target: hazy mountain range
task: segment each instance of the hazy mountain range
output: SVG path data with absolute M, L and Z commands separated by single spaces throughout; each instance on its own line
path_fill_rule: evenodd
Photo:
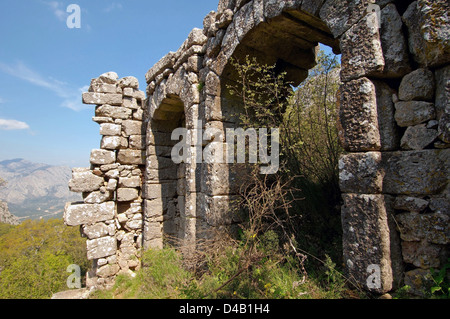
M 0 177 L 7 181 L 7 185 L 0 189 L 0 199 L 8 203 L 10 212 L 21 219 L 27 218 L 54 217 L 61 217 L 66 202 L 71 201 L 77 201 L 81 198 L 79 194 L 75 194 L 69 191 L 68 184 L 71 177 L 71 168 L 62 166 L 53 166 L 39 163 L 35 163 L 22 159 L 14 159 L 0 162 Z

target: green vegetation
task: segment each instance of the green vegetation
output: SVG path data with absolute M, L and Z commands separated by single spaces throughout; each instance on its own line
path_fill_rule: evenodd
M 79 230 L 65 226 L 62 220 L 53 219 L 46 221 L 24 221 L 20 226 L 12 226 L 0 224 L 0 298 L 9 299 L 41 299 L 50 298 L 52 294 L 60 291 L 67 290 L 66 282 L 69 275 L 66 270 L 69 265 L 78 264 L 84 274 L 89 266 L 86 258 L 85 241 L 80 237 Z
M 253 59 L 247 57 L 245 61 L 232 62 L 239 75 L 237 84 L 229 87 L 231 94 L 239 98 L 243 103 L 243 110 L 239 116 L 244 127 L 267 127 L 280 129 L 280 168 L 278 176 L 265 178 L 265 183 L 268 188 L 274 179 L 279 179 L 283 194 L 280 199 L 285 202 L 276 213 L 282 219 L 289 219 L 290 234 L 295 236 L 298 248 L 309 255 L 307 262 L 312 267 L 320 267 L 328 256 L 341 265 L 342 241 L 340 213 L 341 195 L 339 188 L 339 173 L 338 166 L 339 158 L 343 151 L 339 144 L 337 125 L 338 119 L 337 95 L 340 84 L 340 67 L 336 56 L 319 52 L 317 66 L 310 71 L 310 75 L 299 87 L 294 88 L 285 79 L 287 73 L 277 71 L 276 66 L 261 66 Z M 262 177 L 254 175 L 255 180 Z
M 234 244 L 207 257 L 203 269 L 188 270 L 184 264 L 183 256 L 173 248 L 147 251 L 142 258 L 143 266 L 136 274 L 134 278 L 124 275 L 118 276 L 114 288 L 108 291 L 96 291 L 91 298 L 106 299 L 234 299 L 250 298 L 255 299 L 330 299 L 343 298 L 345 291 L 344 282 L 341 276 L 336 274 L 333 263 L 329 265 L 328 271 L 323 274 L 323 278 L 311 279 L 306 279 L 299 269 L 295 256 L 284 254 L 278 244 L 278 239 L 275 232 L 269 232 L 259 237 L 255 237 L 251 260 L 248 259 L 248 248 L 246 240 L 239 240 Z
M 450 299 L 450 257 L 447 263 L 438 271 L 434 269 L 431 269 L 431 276 L 433 283 L 432 287 L 431 287 L 430 291 L 432 298 L 443 299 Z

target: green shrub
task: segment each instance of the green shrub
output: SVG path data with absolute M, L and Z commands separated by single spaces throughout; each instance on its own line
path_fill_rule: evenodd
M 76 264 L 80 266 L 83 274 L 88 269 L 89 263 L 86 258 L 85 240 L 81 238 L 78 230 L 65 226 L 62 220 L 53 219 L 46 221 L 34 221 L 28 220 L 4 233 L 0 238 L 0 298 L 9 299 L 37 299 L 50 298 L 52 294 L 60 291 L 67 290 L 67 279 L 70 275 L 66 270 L 69 265 Z

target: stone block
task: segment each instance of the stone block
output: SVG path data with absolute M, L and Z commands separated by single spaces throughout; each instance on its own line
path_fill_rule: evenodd
M 114 218 L 115 214 L 115 202 L 107 202 L 100 204 L 70 203 L 66 205 L 64 215 L 64 220 L 66 225 L 70 226 L 89 225 L 104 221 L 110 220 Z
M 350 0 L 326 0 L 320 10 L 320 18 L 327 24 L 335 38 L 337 38 L 349 29 L 363 17 L 367 15 L 371 8 L 369 6 L 375 1 L 367 0 L 358 1 Z M 382 6 L 393 1 L 389 0 L 378 0 L 374 2 L 380 6 Z
M 403 15 L 403 20 L 408 29 L 409 41 L 409 49 L 416 62 L 423 66 L 436 66 L 443 65 L 450 62 L 450 43 L 448 39 L 450 19 L 448 13 L 450 6 L 447 0 L 422 0 L 411 3 L 406 11 Z
M 402 20 L 394 4 L 388 4 L 380 12 L 381 20 L 380 36 L 385 66 L 381 76 L 390 77 L 400 77 L 411 71 L 409 60 L 409 53 L 408 44 L 402 30 L 403 26 Z
M 406 102 L 400 101 L 400 102 L 395 103 L 396 112 L 395 110 L 395 119 L 397 123 L 400 127 L 404 127 L 417 125 L 433 119 L 435 118 L 436 114 L 434 104 L 432 103 L 421 101 L 412 101 Z
M 117 241 L 114 237 L 108 236 L 100 238 L 91 240 L 87 240 L 87 254 L 88 260 L 93 260 L 110 256 L 115 254 L 117 250 Z
M 96 112 L 95 113 L 96 117 L 106 118 L 119 119 L 125 120 L 131 118 L 132 114 L 132 110 L 127 108 L 108 105 L 101 105 L 96 108 Z
M 104 223 L 95 223 L 97 224 L 89 225 L 84 225 L 82 228 L 82 233 L 89 239 L 95 239 L 100 238 L 106 236 L 110 233 L 110 228 L 112 228 Z
M 107 191 L 95 191 L 87 194 L 90 194 L 88 195 L 84 198 L 84 202 L 87 204 L 100 204 L 109 201 L 113 199 L 113 195 L 111 192 Z
M 342 63 L 341 80 L 347 81 L 365 76 L 369 76 L 383 71 L 385 65 L 379 31 L 379 25 L 378 18 L 376 13 L 370 13 L 345 32 L 341 39 Z
M 222 196 L 210 196 L 202 194 L 199 194 L 197 199 L 199 208 L 197 208 L 197 213 L 202 213 L 195 217 L 204 219 L 208 225 L 215 227 L 230 225 L 241 221 L 238 203 L 239 197 L 226 195 Z
M 342 208 L 342 216 L 344 260 L 348 274 L 359 282 L 365 284 L 365 288 L 372 292 L 381 293 L 386 293 L 392 289 L 394 278 L 391 257 L 391 241 L 389 223 L 388 218 L 389 210 L 386 206 L 386 199 L 384 195 L 369 195 L 343 194 L 344 204 Z M 374 285 L 370 279 L 372 269 L 379 269 L 376 280 Z
M 421 214 L 414 212 L 410 213 L 406 213 L 398 215 L 396 217 L 400 231 L 401 240 L 418 242 L 424 240 L 430 243 L 445 245 L 450 243 L 450 229 L 449 225 L 450 219 L 449 215 L 444 213 L 439 212 L 428 214 Z
M 394 208 L 398 210 L 403 210 L 413 212 L 417 212 L 419 213 L 423 211 L 428 207 L 429 203 L 428 201 L 421 198 L 414 197 L 408 196 L 397 196 L 394 203 Z
M 438 269 L 440 266 L 440 259 L 441 247 L 431 244 L 424 240 L 420 242 L 408 242 L 406 241 L 402 242 L 402 248 L 403 258 L 405 263 L 411 264 L 419 268 L 426 269 L 433 268 Z
M 126 177 L 128 178 L 120 177 L 119 182 L 119 187 L 130 188 L 137 188 L 141 187 L 142 182 L 141 181 L 141 177 L 139 176 L 134 176 L 130 177 Z
M 418 195 L 422 196 L 427 195 L 437 194 L 447 185 L 450 172 L 450 149 L 444 150 L 429 150 L 415 151 L 393 152 L 387 152 L 383 154 L 383 161 L 382 165 L 385 171 L 385 175 L 383 183 L 383 192 L 388 194 L 407 195 L 411 196 Z
M 122 103 L 122 94 L 112 94 L 100 93 L 86 92 L 88 93 L 83 93 L 82 98 L 83 103 L 86 104 L 104 105 L 106 104 L 114 106 L 120 106 Z
M 95 175 L 88 169 L 72 169 L 72 178 L 69 182 L 69 187 L 70 191 L 78 193 L 98 191 L 102 185 L 105 183 L 103 178 Z
M 100 125 L 100 135 L 107 136 L 120 136 L 121 132 L 121 125 L 118 124 L 104 123 Z
M 146 146 L 145 135 L 133 135 L 129 137 L 129 148 L 134 149 L 140 150 L 144 150 Z
M 103 136 L 102 140 L 101 141 L 101 148 L 107 150 L 114 150 L 123 149 L 128 147 L 128 141 L 125 137 L 119 136 Z
M 145 163 L 145 152 L 138 150 L 123 149 L 118 151 L 118 155 L 117 160 L 120 164 L 129 165 L 144 165 Z
M 425 68 L 420 68 L 403 77 L 399 89 L 399 99 L 405 101 L 417 100 L 428 101 L 432 101 L 434 96 L 435 90 L 435 80 L 433 72 Z
M 436 82 L 436 100 L 435 104 L 437 116 L 438 121 L 445 113 L 450 113 L 450 65 L 446 66 L 446 67 L 436 70 L 435 74 Z
M 129 88 L 138 89 L 139 87 L 139 82 L 137 78 L 132 76 L 128 76 L 123 78 L 119 80 L 119 86 L 123 88 Z
M 434 142 L 439 135 L 437 130 L 433 129 L 428 129 L 424 123 L 419 125 L 413 126 L 408 127 L 401 141 L 401 145 L 402 149 L 409 150 L 422 150 Z
M 133 188 L 118 188 L 117 191 L 117 201 L 120 202 L 127 202 L 132 201 L 138 199 L 139 195 L 139 191 L 137 189 Z
M 386 83 L 378 81 L 373 81 L 376 89 L 377 110 L 378 116 L 378 123 L 380 135 L 381 149 L 383 151 L 390 151 L 397 150 L 400 145 L 400 135 L 399 130 L 394 119 L 395 109 L 394 103 L 392 97 L 395 91 L 389 87 Z
M 368 78 L 362 78 L 341 84 L 341 93 L 338 128 L 341 143 L 346 150 L 351 152 L 370 151 L 376 151 L 381 149 L 381 144 L 378 120 L 376 93 L 374 84 Z
M 90 161 L 90 163 L 94 165 L 106 165 L 115 163 L 116 159 L 116 157 L 115 152 L 105 150 L 101 149 L 91 150 Z
M 177 185 L 177 181 L 166 181 L 168 182 L 163 182 L 160 184 L 154 184 L 146 183 L 144 186 L 144 196 L 146 199 L 169 198 L 174 198 L 177 194 L 176 195 Z
M 341 191 L 345 193 L 372 194 L 379 194 L 382 192 L 384 173 L 381 165 L 382 159 L 381 153 L 377 152 L 368 152 L 366 153 L 352 153 L 341 156 L 339 163 L 339 168 L 340 172 L 339 177 Z
M 127 136 L 138 135 L 144 135 L 142 134 L 146 131 L 143 131 L 143 122 L 141 121 L 130 120 L 126 120 L 122 122 L 122 129 L 123 133 Z

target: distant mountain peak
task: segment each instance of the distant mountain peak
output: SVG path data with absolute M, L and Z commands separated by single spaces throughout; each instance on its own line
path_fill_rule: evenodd
M 10 212 L 19 217 L 30 216 L 34 216 L 45 210 L 53 211 L 55 207 L 63 207 L 67 201 L 79 200 L 79 195 L 69 192 L 68 183 L 71 177 L 72 171 L 70 167 L 60 166 L 54 166 L 40 163 L 36 163 L 23 159 L 18 158 L 0 162 L 0 177 L 8 183 L 4 187 L 0 189 L 0 199 L 8 203 Z

